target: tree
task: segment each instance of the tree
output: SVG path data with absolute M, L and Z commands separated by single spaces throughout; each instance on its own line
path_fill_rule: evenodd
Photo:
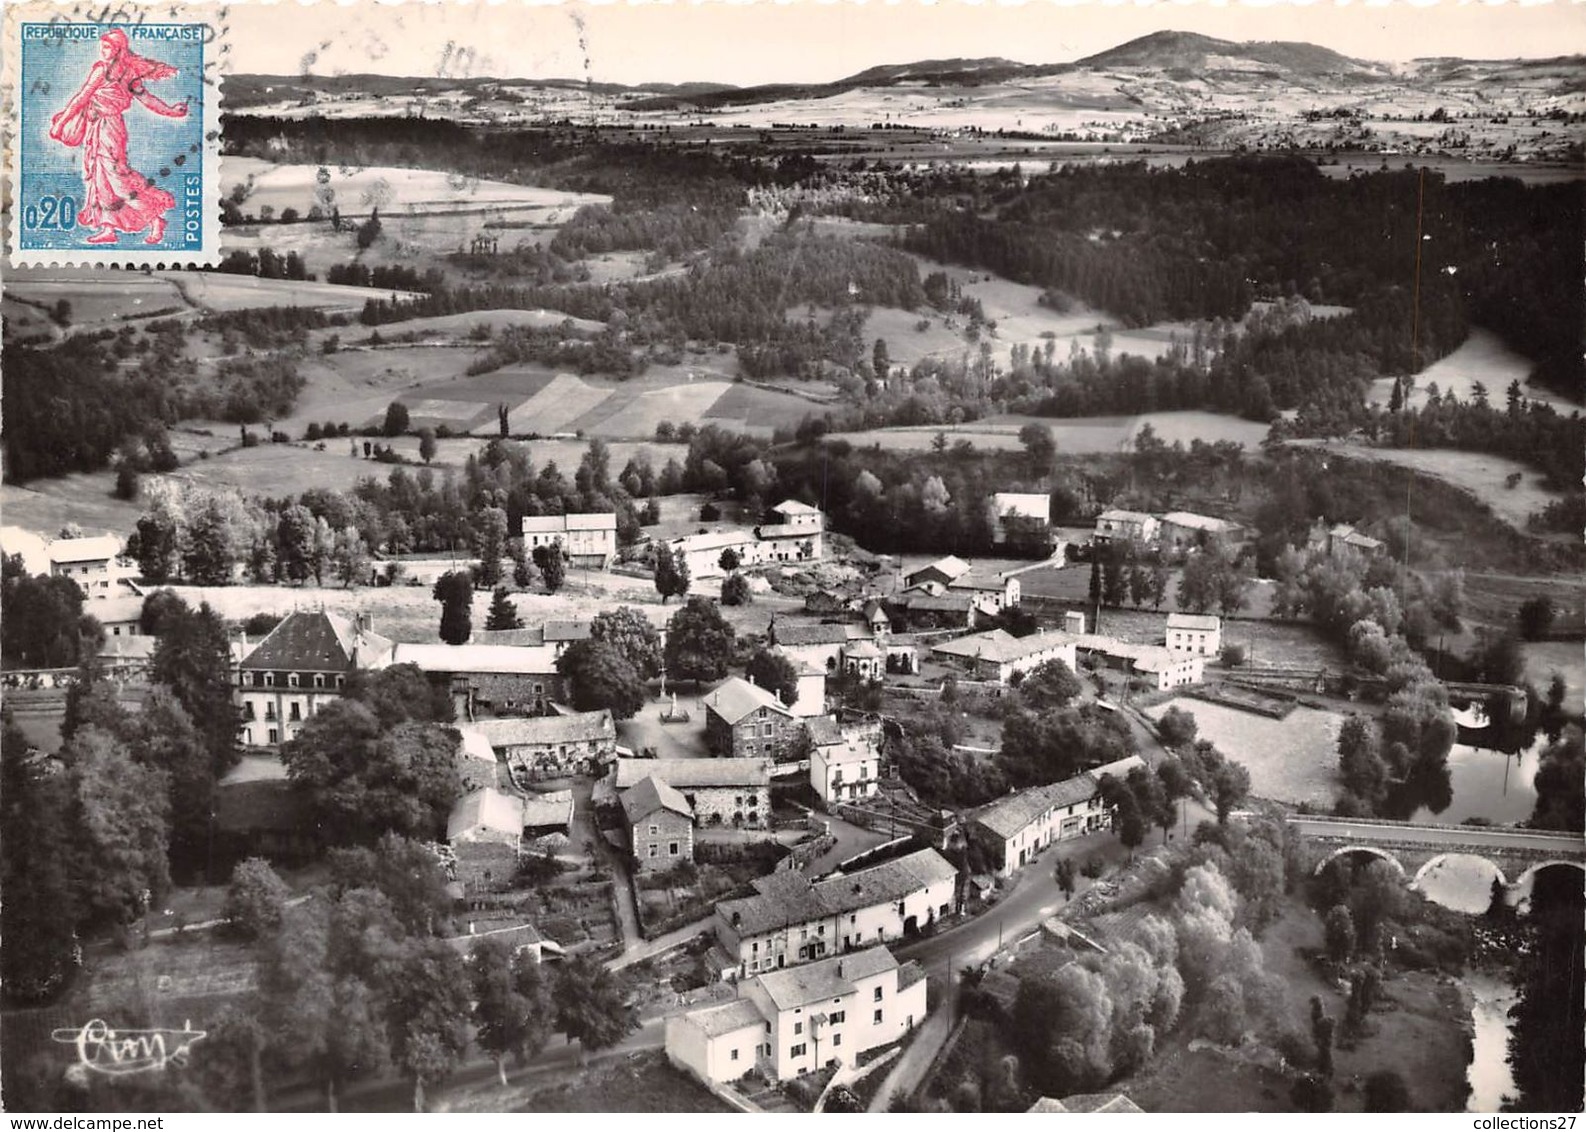
M 1120 840 L 1129 850 L 1129 859 L 1132 864 L 1132 852 L 1143 842 L 1146 829 L 1146 822 L 1133 795 L 1125 791 L 1121 796 L 1115 813 L 1114 826 Z
M 691 581 L 686 561 L 672 551 L 669 545 L 663 542 L 657 544 L 654 582 L 664 604 L 669 597 L 686 595 Z
M 1037 422 L 1030 422 L 1020 429 L 1018 438 L 1025 451 L 1033 475 L 1040 477 L 1050 474 L 1057 454 L 1057 447 L 1050 428 Z
M 1356 931 L 1353 916 L 1347 905 L 1339 904 L 1329 910 L 1324 921 L 1325 944 L 1329 957 L 1336 963 L 1347 963 L 1353 954 L 1356 938 Z
M 1249 773 L 1243 765 L 1232 760 L 1226 760 L 1212 773 L 1211 792 L 1219 824 L 1226 824 L 1229 813 L 1248 796 L 1251 784 Z
M 113 736 L 91 725 L 78 731 L 63 750 L 63 757 L 70 767 L 81 836 L 82 865 L 79 892 L 85 914 L 113 923 L 128 924 L 162 897 L 170 886 L 167 856 L 169 804 L 167 782 L 162 772 L 137 765 L 124 745 Z
M 483 938 L 474 947 L 469 959 L 476 1039 L 481 1049 L 495 1058 L 501 1083 L 506 1086 L 505 1058 L 512 1054 L 521 1062 L 539 1053 L 548 1041 L 554 1016 L 548 987 L 541 975 L 541 966 L 527 950 L 514 955 L 510 947 L 501 939 Z
M 741 606 L 753 603 L 753 592 L 748 579 L 740 574 L 734 574 L 724 579 L 722 584 L 721 603 L 727 606 Z
M 674 614 L 668 625 L 665 649 L 666 671 L 673 680 L 688 680 L 697 683 L 719 679 L 726 674 L 728 661 L 734 650 L 736 636 L 715 605 L 709 599 L 696 596 Z
M 317 820 L 318 832 L 327 844 L 369 843 L 387 831 L 424 839 L 435 838 L 444 830 L 447 814 L 463 790 L 456 763 L 457 733 L 435 723 L 402 723 L 384 732 L 372 711 L 362 703 L 341 698 L 332 700 L 312 716 L 299 733 L 281 748 L 289 779 Z
M 562 588 L 566 577 L 566 561 L 559 538 L 548 545 L 535 546 L 532 555 L 535 566 L 539 569 L 547 593 L 555 594 Z
M 299 503 L 286 508 L 281 512 L 276 528 L 277 561 L 280 575 L 287 580 L 301 583 L 310 576 L 314 552 L 315 518 L 308 508 Z
M 556 662 L 558 671 L 568 678 L 571 689 L 573 706 L 581 711 L 610 710 L 615 720 L 627 719 L 637 714 L 644 702 L 642 682 L 636 669 L 613 645 L 592 638 L 576 642 L 565 650 Z
M 1058 860 L 1055 869 L 1055 880 L 1066 899 L 1072 898 L 1076 885 L 1075 872 L 1071 858 L 1063 857 Z
M 791 705 L 798 697 L 798 673 L 791 661 L 781 653 L 761 648 L 752 655 L 746 667 L 746 677 L 752 682 L 776 695 L 784 705 Z
M 425 1088 L 444 1080 L 457 1067 L 468 1047 L 468 1024 L 471 1013 L 469 975 L 462 957 L 448 944 L 440 940 L 422 940 L 409 943 L 390 982 L 391 1000 L 387 1011 L 393 1063 L 414 1080 L 414 1112 L 424 1112 Z
M 76 584 L 66 577 L 28 576 L 23 570 L 19 556 L 6 559 L 4 579 L 0 584 L 0 652 L 8 666 L 33 668 L 76 667 L 85 655 L 94 656 L 98 646 L 85 650 L 85 639 L 104 632 L 96 620 L 84 613 L 84 596 Z
M 718 561 L 720 568 L 725 572 L 730 574 L 738 569 L 741 560 L 738 551 L 729 546 L 722 551 Z
M 413 663 L 386 666 L 383 670 L 358 669 L 348 675 L 342 698 L 363 704 L 374 714 L 382 731 L 390 729 L 403 722 L 419 722 L 450 723 L 455 717 L 455 709 L 448 684 L 443 678 L 432 679 Z
M 382 226 L 378 213 L 378 208 L 374 208 L 368 219 L 356 229 L 356 243 L 360 251 L 366 250 L 380 238 Z
M 214 779 L 221 777 L 237 762 L 236 741 L 241 714 L 233 699 L 230 639 L 224 621 L 206 601 L 197 610 L 169 617 L 152 657 L 150 672 L 153 681 L 167 686 L 203 738 Z
M 1083 686 L 1065 662 L 1059 658 L 1043 663 L 1027 674 L 1019 686 L 1019 696 L 1033 711 L 1049 711 L 1066 707 L 1081 691 Z
M 1579 727 L 1573 725 L 1566 728 L 1559 740 L 1551 743 L 1543 750 L 1535 777 L 1536 800 L 1530 825 L 1539 829 L 1581 832 L 1586 825 L 1586 742 Z
M 139 620 L 139 630 L 144 636 L 162 636 L 166 627 L 176 615 L 190 613 L 190 608 L 182 598 L 170 589 L 161 589 L 148 594 L 145 598 L 141 608 Z
M 1157 723 L 1158 731 L 1162 741 L 1169 749 L 1177 750 L 1189 747 L 1195 740 L 1197 733 L 1197 723 L 1193 714 L 1181 708 L 1175 706 L 1169 708 L 1160 718 Z
M 387 437 L 395 437 L 403 435 L 410 429 L 410 416 L 408 408 L 401 401 L 393 401 L 388 405 L 382 427 L 383 434 Z
M 440 576 L 433 589 L 433 598 L 443 606 L 439 634 L 446 644 L 457 645 L 467 643 L 472 633 L 471 613 L 473 596 L 473 581 L 468 572 L 452 571 Z
M 619 606 L 597 614 L 590 622 L 590 638 L 610 645 L 634 667 L 643 681 L 651 679 L 659 674 L 664 660 L 660 634 L 648 618 L 637 608 L 630 606 Z
M 579 1041 L 584 1055 L 612 1046 L 638 1028 L 637 1011 L 626 1003 L 624 989 L 610 971 L 585 955 L 578 955 L 559 964 L 552 994 L 557 1028 L 566 1034 L 569 1042 Z
M 505 511 L 499 507 L 487 507 L 480 512 L 476 521 L 475 538 L 480 559 L 479 580 L 483 586 L 493 587 L 501 581 L 501 562 L 507 551 L 508 531 L 508 519 Z
M 331 563 L 336 577 L 348 588 L 369 581 L 371 559 L 365 541 L 356 527 L 348 525 L 334 535 Z
M 1526 600 L 1520 607 L 1518 615 L 1518 624 L 1521 637 L 1528 641 L 1546 640 L 1551 631 L 1556 612 L 1553 602 L 1544 594 Z
M 72 788 L 65 775 L 50 774 L 31 763 L 33 753 L 26 734 L 14 726 L 7 710 L 0 739 L 0 887 L 5 894 L 0 906 L 0 932 L 6 943 L 0 950 L 0 975 L 8 998 L 19 1003 L 44 999 L 60 989 L 71 975 L 78 909 L 70 871 L 76 854 L 76 814 Z
M 250 857 L 238 863 L 234 869 L 222 912 L 233 932 L 242 938 L 254 940 L 274 932 L 281 924 L 290 890 L 266 860 L 256 857 Z
M 518 616 L 516 607 L 510 598 L 505 587 L 498 586 L 493 593 L 485 627 L 489 631 L 499 631 L 519 629 L 523 627 L 523 620 Z
M 881 381 L 885 381 L 891 373 L 891 365 L 888 347 L 885 338 L 877 338 L 874 343 L 872 355 L 872 366 L 875 377 Z
M 419 430 L 419 453 L 425 464 L 429 466 L 438 449 L 435 431 L 431 428 L 426 426 Z
M 1379 1070 L 1367 1076 L 1363 1089 L 1364 1111 L 1374 1113 L 1407 1113 L 1412 1111 L 1412 1098 L 1403 1077 L 1396 1070 Z

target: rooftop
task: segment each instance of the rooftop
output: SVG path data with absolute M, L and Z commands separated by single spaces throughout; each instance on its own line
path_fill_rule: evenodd
M 1171 629 L 1176 629 L 1206 631 L 1215 631 L 1221 628 L 1221 618 L 1215 615 L 1205 614 L 1172 613 L 1167 617 L 1166 628 Z
M 969 571 L 970 565 L 958 557 L 949 555 L 927 564 L 909 572 L 905 578 L 911 578 L 929 570 L 935 570 L 950 579 L 958 577 Z
M 658 810 L 665 809 L 693 820 L 694 811 L 682 794 L 670 785 L 650 774 L 621 795 L 620 803 L 629 824 L 636 823 Z
M 932 646 L 932 652 L 969 659 L 982 659 L 995 663 L 1011 663 L 1047 650 L 1075 644 L 1073 635 L 1054 630 L 1045 631 L 1024 637 L 1016 637 L 999 628 L 995 630 L 954 639 Z
M 1049 495 L 1038 493 L 995 493 L 992 498 L 993 510 L 998 517 L 1025 517 L 1049 521 L 1051 504 Z
M 551 826 L 564 827 L 570 824 L 573 815 L 574 801 L 571 789 L 549 793 L 530 795 L 523 800 L 522 824 L 526 828 L 538 829 Z
M 1097 779 L 1083 774 L 1059 782 L 1020 791 L 988 804 L 974 814 L 972 819 L 1001 838 L 1011 838 L 1050 809 L 1086 803 L 1097 794 Z
M 454 806 L 447 820 L 447 839 L 452 840 L 472 830 L 483 829 L 518 836 L 522 834 L 524 805 L 521 799 L 490 788 L 484 788 L 465 795 Z
M 592 631 L 591 622 L 579 621 L 561 620 L 563 621 L 549 621 L 544 624 L 541 635 L 546 643 L 560 642 L 573 642 L 590 639 Z
M 48 543 L 47 553 L 53 563 L 74 563 L 114 559 L 123 553 L 124 542 L 118 536 L 105 536 L 56 539 Z
M 675 550 L 685 552 L 703 552 L 741 546 L 754 542 L 755 538 L 752 532 L 745 530 L 723 530 L 682 536 L 669 541 Z
M 616 787 L 619 791 L 631 788 L 643 778 L 652 775 L 680 790 L 713 787 L 757 787 L 769 785 L 771 760 L 763 758 L 619 759 L 615 763 Z
M 775 506 L 770 510 L 785 515 L 820 515 L 821 511 L 817 508 L 799 501 L 790 499 Z
M 838 913 L 852 911 L 894 901 L 934 884 L 955 879 L 958 873 L 954 866 L 933 849 L 923 849 L 909 855 L 846 875 L 836 875 L 814 883 L 814 891 L 832 911 Z
M 1201 530 L 1211 533 L 1221 533 L 1237 528 L 1238 524 L 1223 519 L 1186 512 L 1175 511 L 1165 514 L 1162 518 L 1162 522 L 1190 529 Z
M 757 935 L 791 924 L 811 922 L 832 915 L 832 911 L 803 874 L 795 871 L 783 871 L 753 880 L 755 896 L 719 901 L 716 907 L 717 914 L 741 936 Z
M 616 738 L 616 730 L 610 711 L 603 709 L 599 711 L 537 717 L 480 720 L 470 725 L 484 736 L 493 748 L 596 741 Z
M 750 1027 L 762 1028 L 765 1021 L 759 1009 L 751 999 L 740 998 L 721 1004 L 690 1012 L 686 1016 L 689 1023 L 697 1027 L 708 1037 L 718 1037 Z
M 572 530 L 616 530 L 616 517 L 614 512 L 599 513 L 583 513 L 562 515 L 524 516 L 522 520 L 522 529 L 525 534 L 552 534 Z
M 251 670 L 293 670 L 343 673 L 357 667 L 378 667 L 389 660 L 394 646 L 390 640 L 359 627 L 346 617 L 322 611 L 294 611 L 279 624 L 239 663 L 241 668 Z
M 810 718 L 806 722 L 809 738 L 813 746 L 828 746 L 844 743 L 844 737 L 834 717 L 829 715 Z
M 545 675 L 556 672 L 554 653 L 550 648 L 497 644 L 397 644 L 393 663 L 411 663 L 426 672 L 445 673 L 487 673 Z
M 869 626 L 858 622 L 832 623 L 787 623 L 778 621 L 773 627 L 772 634 L 777 645 L 798 647 L 828 644 L 838 644 L 869 637 L 871 633 Z
M 1098 521 L 1113 522 L 1142 523 L 1155 522 L 1155 517 L 1147 513 L 1120 509 L 1109 509 L 1098 515 Z
M 730 724 L 735 724 L 760 708 L 767 708 L 785 715 L 789 714 L 787 708 L 774 693 L 751 682 L 737 677 L 732 677 L 716 688 L 705 700 L 706 708 Z
M 898 969 L 898 963 L 885 946 L 878 945 L 871 948 L 769 973 L 758 977 L 758 982 L 779 1010 L 788 1010 L 854 993 L 854 981 Z
M 458 726 L 457 730 L 461 739 L 460 753 L 466 756 L 493 764 L 497 762 L 496 756 L 486 735 L 473 726 Z

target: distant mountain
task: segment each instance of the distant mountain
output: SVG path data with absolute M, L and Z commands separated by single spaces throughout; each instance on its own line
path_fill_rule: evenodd
M 1331 50 L 1306 43 L 1275 41 L 1233 42 L 1193 33 L 1165 31 L 1153 33 L 1079 60 L 1077 65 L 1094 69 L 1140 69 L 1166 72 L 1201 73 L 1264 68 L 1292 77 L 1380 78 L 1390 73 L 1385 65 L 1353 59 Z
M 945 77 L 962 78 L 966 77 L 999 78 L 1031 70 L 1029 65 L 998 57 L 969 59 L 926 60 L 903 64 L 878 65 L 845 78 L 832 85 L 855 86 L 889 85 L 901 81 L 942 81 Z

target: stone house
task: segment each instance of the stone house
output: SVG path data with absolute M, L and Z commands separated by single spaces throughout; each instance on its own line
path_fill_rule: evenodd
M 748 681 L 733 676 L 704 698 L 706 743 L 712 753 L 721 757 L 750 758 L 766 756 L 778 761 L 788 757 L 801 729 L 801 722 L 775 694 Z
M 558 777 L 575 773 L 592 774 L 616 755 L 616 728 L 609 710 L 535 717 L 479 720 L 470 726 L 483 735 L 514 777 L 529 780 Z
M 548 644 L 533 646 L 470 643 L 456 646 L 441 644 L 396 644 L 392 664 L 410 663 L 433 677 L 448 680 L 458 717 L 466 721 L 493 715 L 543 715 L 566 698 L 565 680 L 556 668 L 557 648 Z
M 650 774 L 621 795 L 620 802 L 629 831 L 631 850 L 636 867 L 642 872 L 663 871 L 693 858 L 694 813 L 692 808 L 678 790 Z
M 715 758 L 653 759 L 617 758 L 608 779 L 602 784 L 618 798 L 645 778 L 652 776 L 676 789 L 687 801 L 699 826 L 742 825 L 756 827 L 769 820 L 771 805 L 770 800 L 771 760 L 767 758 Z

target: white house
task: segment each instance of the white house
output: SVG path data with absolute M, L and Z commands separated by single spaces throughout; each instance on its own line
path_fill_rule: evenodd
M 999 545 L 1008 541 L 1011 526 L 1022 524 L 1044 532 L 1050 529 L 1051 496 L 1043 493 L 995 493 L 991 498 L 989 510 L 993 528 L 993 542 Z
M 1204 672 L 1204 657 L 1188 652 L 1175 652 L 1163 646 L 1131 644 L 1100 634 L 1079 634 L 1073 636 L 1077 651 L 1093 657 L 1146 681 L 1153 690 L 1162 690 L 1201 682 Z
M 1240 525 L 1231 521 L 1187 512 L 1175 511 L 1162 515 L 1160 527 L 1160 544 L 1164 550 L 1191 550 L 1210 539 L 1227 539 L 1237 536 L 1242 529 Z
M 814 883 L 800 873 L 784 871 L 752 881 L 756 895 L 717 903 L 713 929 L 725 952 L 737 962 L 740 975 L 752 975 L 913 934 L 953 912 L 956 902 L 957 870 L 934 849 L 925 849 L 845 875 L 838 873 Z
M 1175 612 L 1167 617 L 1165 646 L 1172 652 L 1186 652 L 1203 657 L 1213 657 L 1220 653 L 1222 645 L 1222 619 L 1215 615 L 1200 615 Z
M 615 559 L 617 552 L 616 516 L 613 512 L 543 516 L 525 516 L 522 520 L 522 536 L 524 545 L 530 552 L 537 547 L 560 543 L 566 556 L 576 566 L 606 570 Z
M 1061 660 L 1071 669 L 1075 669 L 1076 659 L 1075 639 L 1071 634 L 1050 630 L 1016 638 L 1001 628 L 946 641 L 933 646 L 931 652 L 938 658 L 965 668 L 976 678 L 1007 684 L 1015 674 L 1027 673 L 1052 660 Z
M 746 981 L 739 999 L 667 1019 L 665 1046 L 670 1062 L 709 1082 L 734 1081 L 755 1067 L 771 1080 L 786 1080 L 832 1065 L 853 1065 L 861 1054 L 899 1041 L 926 1018 L 926 983 L 924 969 L 912 962 L 901 965 L 885 947 L 880 946 L 796 968 L 774 972 Z
M 1100 781 L 1106 775 L 1124 779 L 1132 769 L 1146 765 L 1135 755 L 1060 782 L 1027 789 L 988 804 L 973 813 L 966 827 L 969 838 L 987 852 L 996 875 L 1007 876 L 1033 859 L 1042 850 L 1053 843 L 1108 828 L 1111 816 L 1101 797 Z
M 484 788 L 465 794 L 454 806 L 447 821 L 447 841 L 452 844 L 485 842 L 510 846 L 516 851 L 520 843 L 524 825 L 522 799 L 490 788 Z
M 795 700 L 787 707 L 793 715 L 800 718 L 809 718 L 824 715 L 826 710 L 826 688 L 827 674 L 824 667 L 816 666 L 773 645 L 773 651 L 787 658 L 797 673 Z
M 298 611 L 291 613 L 242 658 L 236 669 L 236 700 L 242 712 L 239 740 L 243 746 L 274 746 L 295 738 L 304 723 L 325 703 L 341 695 L 348 676 L 357 669 L 380 669 L 390 664 L 394 646 L 389 639 L 373 633 L 370 620 L 361 614 L 356 620 L 321 611 Z
M 71 578 L 88 598 L 108 597 L 114 590 L 118 581 L 128 573 L 117 564 L 123 549 L 123 540 L 114 536 L 54 539 L 47 544 L 49 571 L 54 576 Z
M 1107 543 L 1114 540 L 1139 542 L 1148 545 L 1156 542 L 1160 532 L 1160 523 L 1156 517 L 1147 513 L 1116 509 L 1110 509 L 1098 515 L 1093 538 L 1097 543 Z
M 878 721 L 841 725 L 830 715 L 808 720 L 807 727 L 811 749 L 809 779 L 811 786 L 828 807 L 838 802 L 853 801 L 873 795 L 879 791 L 881 729 Z

